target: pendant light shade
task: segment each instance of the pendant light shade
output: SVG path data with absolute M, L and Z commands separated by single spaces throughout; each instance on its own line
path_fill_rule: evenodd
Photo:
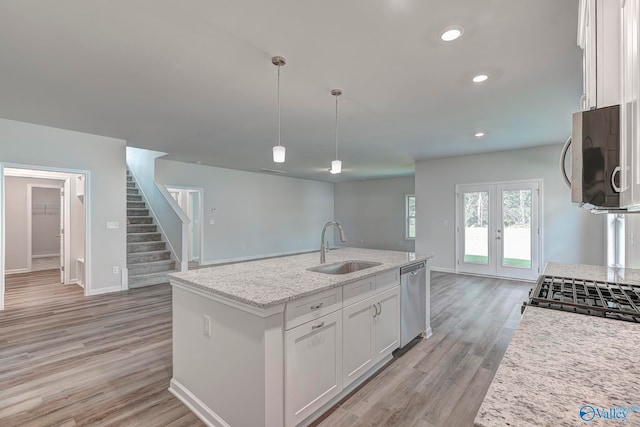
M 286 154 L 286 150 L 285 146 L 277 145 L 273 147 L 273 161 L 276 163 L 284 163 L 285 161 Z
M 331 162 L 331 166 L 330 173 L 333 174 L 340 174 L 342 169 L 342 162 L 339 160 L 334 160 Z
M 278 82 L 277 91 L 278 95 L 277 99 L 278 107 L 278 139 L 277 144 L 273 148 L 273 161 L 276 163 L 284 163 L 286 155 L 286 148 L 281 145 L 281 121 L 280 98 L 280 68 L 286 64 L 286 58 L 279 56 L 274 56 L 272 59 L 272 63 L 278 67 Z
M 330 173 L 333 174 L 340 174 L 342 171 L 342 162 L 338 158 L 338 139 L 337 135 L 338 123 L 338 97 L 343 93 L 341 89 L 333 89 L 331 92 L 332 95 L 335 96 L 336 101 L 335 120 L 335 154 L 336 152 L 335 159 L 331 162 L 331 166 Z

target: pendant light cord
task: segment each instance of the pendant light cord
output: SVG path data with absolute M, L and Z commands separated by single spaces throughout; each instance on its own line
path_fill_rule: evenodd
M 280 93 L 280 70 L 281 66 L 279 65 L 278 65 L 278 79 L 277 90 L 278 94 L 277 98 L 278 106 L 278 146 L 282 145 L 281 144 L 281 124 Z
M 336 104 L 335 123 L 335 144 L 336 160 L 338 160 L 338 136 L 337 138 L 338 132 L 338 97 L 336 94 L 335 99 L 336 97 Z

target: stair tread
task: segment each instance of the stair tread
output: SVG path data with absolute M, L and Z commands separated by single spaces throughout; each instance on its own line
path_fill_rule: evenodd
M 159 231 L 152 231 L 148 232 L 127 232 L 127 235 L 139 235 L 156 234 L 161 234 L 161 232 Z M 149 225 L 155 225 L 153 224 L 146 224 Z M 134 225 L 138 225 L 140 224 L 136 224 Z
M 136 264 L 136 266 L 145 265 L 149 264 L 150 265 L 156 265 L 166 263 L 175 262 L 175 260 L 169 259 L 167 260 L 162 260 L 148 261 L 141 263 Z
M 127 245 L 137 245 L 150 244 L 165 243 L 167 243 L 161 240 L 160 240 L 158 241 L 150 241 L 132 242 L 127 242 Z M 146 252 L 142 252 L 140 253 L 144 253 Z
M 133 275 L 129 275 L 129 278 L 149 278 L 166 276 L 167 274 L 179 272 L 179 270 L 175 269 L 171 270 L 170 270 L 159 272 L 149 273 L 145 273 Z

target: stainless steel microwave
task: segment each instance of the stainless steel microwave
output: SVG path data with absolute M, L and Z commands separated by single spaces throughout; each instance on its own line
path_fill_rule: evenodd
M 571 185 L 572 202 L 577 203 L 586 208 L 597 209 L 615 209 L 620 207 L 620 105 L 614 105 L 573 114 L 572 126 L 571 145 Z M 566 147 L 563 151 L 563 159 L 566 154 Z

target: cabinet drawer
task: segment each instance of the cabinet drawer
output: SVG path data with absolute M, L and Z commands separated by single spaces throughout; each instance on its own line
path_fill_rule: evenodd
M 376 280 L 375 275 L 343 286 L 343 305 L 345 307 L 358 302 L 370 296 L 375 292 L 376 286 L 375 284 Z
M 342 308 L 342 288 L 334 288 L 315 294 L 288 302 L 285 310 L 286 322 L 285 329 L 288 330 L 297 326 L 325 315 Z
M 380 291 L 396 286 L 400 285 L 400 269 L 398 268 L 390 271 L 376 275 L 376 291 L 380 292 Z

